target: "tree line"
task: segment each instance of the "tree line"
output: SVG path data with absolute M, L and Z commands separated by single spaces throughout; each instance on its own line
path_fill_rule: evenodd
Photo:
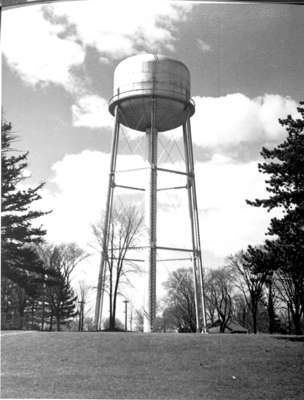
M 217 325 L 222 333 L 233 323 L 237 323 L 255 333 L 261 331 L 303 334 L 304 296 L 304 103 L 300 102 L 298 109 L 299 118 L 289 117 L 278 121 L 287 130 L 287 137 L 282 143 L 272 149 L 262 148 L 261 154 L 263 161 L 258 164 L 259 171 L 267 176 L 266 184 L 269 195 L 266 199 L 247 200 L 248 205 L 264 208 L 268 211 L 276 209 L 281 211 L 281 218 L 275 217 L 271 219 L 266 242 L 258 246 L 251 246 L 228 258 L 224 266 L 206 272 L 204 282 L 206 308 L 209 327 Z M 69 325 L 78 314 L 76 301 L 80 300 L 82 315 L 79 319 L 79 327 L 83 326 L 83 297 L 78 298 L 71 285 L 71 275 L 75 268 L 88 255 L 75 244 L 52 245 L 45 242 L 45 230 L 37 224 L 37 219 L 47 213 L 33 210 L 33 203 L 40 199 L 40 191 L 44 184 L 24 189 L 21 184 L 25 179 L 28 153 L 19 153 L 12 147 L 16 140 L 11 124 L 5 121 L 2 125 L 2 235 L 1 311 L 3 329 L 21 328 L 54 329 L 60 330 L 63 325 Z M 114 331 L 117 327 L 116 309 L 118 296 L 123 296 L 123 286 L 131 284 L 127 275 L 141 271 L 136 262 L 127 252 L 134 247 L 143 233 L 143 216 L 135 207 L 113 209 L 113 216 L 109 231 L 103 291 L 109 296 L 109 317 L 107 321 L 107 328 Z M 180 269 L 173 272 L 166 283 L 167 296 L 155 325 L 155 330 L 177 329 L 181 331 L 195 331 L 195 316 L 192 271 L 185 269 Z M 104 234 L 100 224 L 93 227 L 99 252 L 103 250 Z M 142 329 L 142 313 L 138 312 L 138 329 Z
M 245 250 L 229 257 L 223 267 L 213 270 L 207 271 L 205 278 L 205 294 L 207 315 L 209 327 L 217 323 L 222 333 L 233 320 L 255 333 L 261 331 L 302 334 L 304 330 L 303 316 L 304 312 L 304 106 L 304 102 L 300 102 L 298 109 L 299 118 L 288 117 L 278 121 L 287 130 L 287 137 L 282 143 L 272 149 L 262 148 L 261 155 L 264 161 L 258 164 L 259 171 L 267 175 L 266 186 L 269 197 L 265 199 L 246 200 L 248 204 L 255 207 L 264 207 L 267 211 L 280 210 L 282 216 L 271 219 L 267 234 L 267 240 L 261 246 L 250 246 Z M 195 331 L 194 295 L 191 270 L 180 269 L 173 272 L 166 283 L 168 298 L 163 307 L 162 317 L 158 321 L 158 328 L 163 330 L 167 327 L 174 327 L 180 330 Z

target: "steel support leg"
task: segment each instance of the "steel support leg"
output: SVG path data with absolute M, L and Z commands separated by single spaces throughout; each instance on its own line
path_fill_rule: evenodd
M 152 109 L 151 122 L 151 128 L 146 132 L 147 144 L 147 159 L 149 166 L 146 193 L 146 211 L 145 209 L 146 224 L 148 236 L 148 246 L 146 258 L 146 270 L 148 273 L 147 286 L 145 296 L 146 299 L 144 321 L 144 332 L 153 332 L 153 326 L 156 315 L 156 243 L 157 240 L 156 235 L 157 211 L 157 149 L 158 133 L 155 127 L 155 111 L 153 105 Z
M 119 110 L 116 106 L 115 113 L 115 124 L 111 152 L 110 168 L 108 188 L 107 199 L 104 223 L 103 231 L 102 250 L 100 266 L 98 280 L 96 300 L 95 311 L 95 329 L 100 331 L 101 327 L 103 300 L 104 293 L 106 274 L 106 266 L 108 255 L 108 240 L 111 217 L 112 217 L 113 199 L 114 190 L 115 182 L 115 176 L 117 155 L 119 139 L 119 130 L 120 126 L 119 115 Z
M 189 208 L 191 227 L 193 251 L 193 269 L 194 281 L 196 316 L 196 328 L 198 333 L 201 330 L 204 334 L 206 331 L 205 298 L 204 293 L 204 284 L 202 263 L 199 224 L 196 190 L 194 168 L 194 162 L 192 142 L 190 119 L 189 116 L 183 126 L 183 133 L 185 153 L 186 167 L 188 175 L 188 181 L 187 185 L 188 191 Z M 202 328 L 200 325 L 200 319 L 202 319 Z
M 196 248 L 196 243 L 195 228 L 193 210 L 192 187 L 193 182 L 192 177 L 192 173 L 190 165 L 189 146 L 190 145 L 188 141 L 187 127 L 186 122 L 183 126 L 183 135 L 185 156 L 185 160 L 187 176 L 187 187 L 189 208 L 189 212 L 191 228 L 193 255 L 192 262 L 193 260 L 193 272 L 194 290 L 195 304 L 196 326 L 196 332 L 200 332 L 199 302 L 198 287 L 197 259 Z
M 201 246 L 200 232 L 199 225 L 199 219 L 197 201 L 197 197 L 195 177 L 194 170 L 194 161 L 193 150 L 191 129 L 190 118 L 188 118 L 186 122 L 188 135 L 189 149 L 190 160 L 193 177 L 192 190 L 194 217 L 197 241 L 197 254 L 199 272 L 200 288 L 201 299 L 202 315 L 202 333 L 207 333 L 206 314 L 205 298 L 204 283 L 204 277 L 202 261 Z

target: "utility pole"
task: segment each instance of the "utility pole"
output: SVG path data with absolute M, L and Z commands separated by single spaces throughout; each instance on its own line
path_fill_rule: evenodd
M 291 307 L 289 302 L 287 302 L 287 309 L 288 325 L 288 332 L 290 336 L 291 333 L 291 324 L 290 309 Z
M 127 333 L 127 312 L 128 302 L 129 302 L 128 300 L 124 300 L 125 306 L 125 330 Z

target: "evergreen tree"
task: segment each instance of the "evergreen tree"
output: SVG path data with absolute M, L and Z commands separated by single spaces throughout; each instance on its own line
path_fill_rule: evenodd
M 272 149 L 262 148 L 261 155 L 266 161 L 258 164 L 260 172 L 270 175 L 270 179 L 266 181 L 267 185 L 267 190 L 270 194 L 269 198 L 265 199 L 258 199 L 246 202 L 251 205 L 270 209 L 281 207 L 285 213 L 293 211 L 303 212 L 304 200 L 304 106 L 303 101 L 297 109 L 302 118 L 295 119 L 290 115 L 285 119 L 278 120 L 282 126 L 286 126 L 286 130 L 288 135 L 285 141 Z M 270 230 L 270 234 L 275 234 L 277 230 L 272 222 Z M 276 217 L 273 221 L 277 221 Z
M 272 258 L 273 264 L 272 269 L 278 271 L 286 296 L 292 315 L 296 333 L 302 334 L 301 321 L 304 311 L 304 106 L 303 101 L 298 108 L 299 118 L 294 118 L 290 115 L 285 119 L 279 120 L 280 124 L 285 127 L 288 134 L 284 142 L 272 149 L 263 148 L 261 154 L 265 161 L 259 164 L 259 171 L 270 176 L 266 182 L 268 191 L 271 195 L 266 199 L 256 199 L 246 203 L 258 207 L 264 207 L 269 211 L 275 208 L 282 210 L 283 214 L 282 218 L 272 218 L 268 232 L 275 239 L 266 241 L 266 246 Z
M 76 306 L 77 296 L 69 283 L 62 272 L 58 270 L 58 275 L 57 282 L 54 286 L 47 289 L 47 297 L 49 301 L 51 309 L 51 317 L 50 330 L 52 330 L 53 318 L 55 318 L 56 322 L 56 327 L 57 331 L 61 331 L 61 325 L 65 325 L 73 319 L 77 314 Z
M 15 154 L 16 151 L 12 148 L 12 143 L 16 141 L 16 137 L 12 132 L 12 127 L 10 123 L 4 121 L 1 130 L 2 154 L 1 172 L 2 174 L 1 186 L 2 194 L 1 202 L 2 210 L 1 225 L 2 245 L 1 251 L 2 273 L 2 279 L 7 278 L 29 291 L 32 289 L 29 280 L 30 275 L 34 273 L 43 274 L 43 265 L 32 244 L 41 242 L 46 232 L 42 227 L 33 227 L 33 221 L 46 213 L 32 209 L 32 203 L 40 199 L 39 191 L 43 187 L 43 183 L 33 188 L 24 189 L 19 186 L 25 179 L 25 170 L 27 166 L 28 153 Z

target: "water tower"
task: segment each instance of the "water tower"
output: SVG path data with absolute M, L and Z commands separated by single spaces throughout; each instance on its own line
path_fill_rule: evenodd
M 144 321 L 144 332 L 152 332 L 156 313 L 156 285 L 157 263 L 157 250 L 161 249 L 174 252 L 183 251 L 189 252 L 192 261 L 195 296 L 196 322 L 197 332 L 201 330 L 205 333 L 206 325 L 203 285 L 203 270 L 202 265 L 197 201 L 196 192 L 190 118 L 195 113 L 195 106 L 190 97 L 190 74 L 188 68 L 181 62 L 162 55 L 142 54 L 130 57 L 119 63 L 114 72 L 114 94 L 109 103 L 109 111 L 115 118 L 114 130 L 111 154 L 110 170 L 104 230 L 104 249 L 101 261 L 98 280 L 95 314 L 96 329 L 100 329 L 105 275 L 105 256 L 108 244 L 107 239 L 111 218 L 115 187 L 116 163 L 119 139 L 120 125 L 142 132 L 146 139 L 147 175 L 145 193 L 145 218 L 148 235 L 148 240 L 145 260 L 147 275 L 147 288 Z M 189 215 L 191 227 L 192 245 L 189 249 L 169 247 L 164 244 L 160 247 L 157 241 L 157 208 L 158 174 L 165 169 L 158 167 L 158 132 L 169 131 L 178 127 L 182 127 L 185 162 L 185 171 L 166 169 L 166 173 L 184 175 L 187 182 L 185 186 L 188 195 L 189 209 Z

